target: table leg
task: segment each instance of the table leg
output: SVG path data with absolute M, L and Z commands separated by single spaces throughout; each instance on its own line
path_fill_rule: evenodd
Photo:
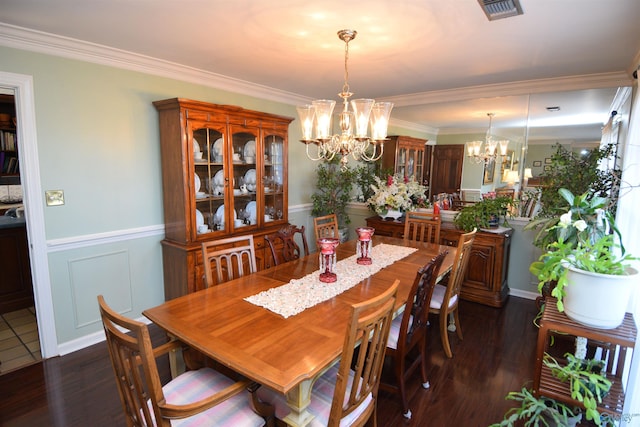
M 295 427 L 303 427 L 309 425 L 314 416 L 306 410 L 310 403 L 312 386 L 314 381 L 311 379 L 303 381 L 291 390 L 287 395 L 287 403 L 291 410 L 291 411 L 284 419 L 287 425 Z

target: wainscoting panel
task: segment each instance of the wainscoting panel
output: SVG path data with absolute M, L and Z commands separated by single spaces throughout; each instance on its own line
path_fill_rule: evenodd
M 96 301 L 96 292 L 103 295 L 110 306 L 118 312 L 124 314 L 132 312 L 132 295 L 129 250 L 123 250 L 115 252 L 99 254 L 89 257 L 72 259 L 68 261 L 70 281 L 74 311 L 75 327 L 83 327 L 95 322 L 100 322 L 99 313 L 96 309 L 98 303 L 92 304 L 87 302 Z

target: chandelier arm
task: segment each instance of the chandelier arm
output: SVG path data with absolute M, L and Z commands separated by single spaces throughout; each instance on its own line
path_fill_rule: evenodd
M 312 145 L 308 143 L 306 143 L 306 154 L 309 159 L 313 161 L 318 161 L 323 159 L 325 157 L 321 155 L 320 154 L 320 148 L 318 144 L 317 148 L 318 147 L 317 151 L 318 153 L 318 157 L 313 157 L 309 151 L 309 145 Z

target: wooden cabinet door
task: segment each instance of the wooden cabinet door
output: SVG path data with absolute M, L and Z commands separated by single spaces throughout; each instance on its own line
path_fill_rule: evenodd
M 433 153 L 433 158 L 431 190 L 431 196 L 443 193 L 454 193 L 459 191 L 461 183 L 461 179 L 464 154 L 464 145 L 435 145 Z

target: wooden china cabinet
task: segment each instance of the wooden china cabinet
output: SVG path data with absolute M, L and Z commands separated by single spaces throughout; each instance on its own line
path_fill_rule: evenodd
M 388 139 L 384 144 L 384 151 L 380 161 L 381 166 L 383 170 L 393 170 L 394 174 L 402 176 L 415 177 L 415 180 L 423 184 L 428 185 L 430 158 L 430 147 L 426 146 L 427 140 L 405 136 L 389 136 Z
M 204 288 L 204 275 L 201 248 L 203 242 L 236 235 L 253 234 L 258 269 L 268 268 L 272 264 L 271 255 L 265 245 L 264 236 L 275 231 L 287 222 L 288 203 L 287 172 L 288 127 L 293 118 L 248 110 L 236 106 L 220 105 L 178 98 L 153 102 L 159 114 L 165 227 L 165 238 L 162 242 L 165 296 L 167 300 Z

